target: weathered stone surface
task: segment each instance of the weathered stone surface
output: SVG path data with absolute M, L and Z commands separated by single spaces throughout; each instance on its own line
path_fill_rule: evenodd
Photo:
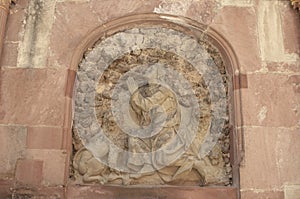
M 48 150 L 32 149 L 28 149 L 26 152 L 25 157 L 28 159 L 40 160 L 43 161 L 43 169 L 41 181 L 42 184 L 48 186 L 62 185 L 64 184 L 66 167 L 67 161 L 67 156 L 65 151 L 61 150 Z
M 290 2 L 284 2 L 284 0 L 281 4 L 283 5 L 280 8 L 280 12 L 282 19 L 282 26 L 284 45 L 286 53 L 295 53 L 299 55 L 300 53 L 300 38 L 299 34 L 300 26 L 300 17 L 299 13 L 291 11 Z
M 166 14 L 170 14 L 180 16 L 184 16 L 190 18 L 199 22 L 207 25 L 210 24 L 218 11 L 218 2 L 215 0 L 208 0 L 204 1 L 200 0 L 192 1 L 194 0 L 187 0 L 183 1 L 177 0 L 162 0 L 158 6 L 154 9 L 154 12 L 159 13 Z
M 245 138 L 245 165 L 240 168 L 241 180 L 241 190 L 257 189 L 260 190 L 281 189 L 283 184 L 296 184 L 300 183 L 300 176 L 299 172 L 300 166 L 300 156 L 290 154 L 299 154 L 300 148 L 298 144 L 300 140 L 299 129 L 291 130 L 284 128 L 258 127 L 248 127 L 244 128 Z
M 283 191 L 271 191 L 257 190 L 249 191 L 241 191 L 241 199 L 285 199 Z
M 91 31 L 98 26 L 102 24 L 102 21 L 98 19 L 96 15 L 91 11 L 90 4 L 87 2 L 74 2 L 65 2 L 57 3 L 56 6 L 55 13 L 54 11 L 55 19 L 51 32 L 50 41 L 50 52 L 48 58 L 48 66 L 53 67 L 69 67 L 70 60 L 72 56 L 75 49 L 83 39 L 86 34 Z M 102 3 L 99 4 L 102 5 Z
M 66 199 L 65 194 L 65 189 L 62 187 L 33 187 L 35 188 L 29 187 L 21 186 L 14 189 L 13 188 L 13 193 L 11 197 L 9 198 L 18 199 L 61 199 Z
M 46 67 L 47 61 L 48 51 L 48 47 L 50 40 L 50 32 L 54 18 L 53 15 L 56 2 L 57 1 L 47 0 L 42 1 L 38 0 L 31 0 L 26 11 L 26 19 L 24 29 L 24 36 L 20 45 L 18 60 L 18 67 L 27 68 L 41 68 Z
M 10 11 L 7 22 L 6 28 L 6 32 L 5 41 L 20 41 L 21 37 L 22 39 L 23 22 L 25 18 L 25 10 L 28 5 L 28 0 L 17 0 L 15 4 L 10 10 Z
M 106 22 L 113 19 L 128 15 L 144 13 L 149 13 L 153 12 L 154 8 L 162 1 L 159 0 L 153 0 L 149 1 L 145 0 L 129 0 L 125 1 L 113 0 L 104 0 L 100 4 L 98 0 L 90 0 L 90 5 L 92 12 L 96 14 L 103 22 Z
M 248 76 L 248 89 L 243 89 L 242 94 L 243 112 L 244 116 L 243 116 L 245 125 L 266 126 L 281 127 L 288 127 L 297 126 L 300 118 L 299 111 L 299 94 L 294 89 L 295 85 L 289 81 L 289 76 L 281 74 L 252 74 Z
M 299 56 L 295 53 L 286 53 L 285 50 L 283 32 L 282 24 L 285 23 L 282 19 L 280 15 L 280 8 L 285 4 L 280 1 L 272 2 L 274 1 L 257 1 L 257 14 L 258 18 L 257 23 L 258 31 L 258 35 L 260 47 L 262 61 L 269 62 L 294 62 L 299 60 Z
M 6 177 L 10 177 L 13 175 L 16 164 L 17 159 L 21 158 L 23 156 L 26 145 L 26 138 L 27 132 L 25 127 L 19 126 L 7 126 L 1 125 L 0 128 L 0 179 L 2 179 Z
M 69 186 L 67 189 L 67 198 L 73 199 L 90 198 L 97 198 L 101 197 L 101 199 L 121 198 L 124 199 L 146 199 L 153 198 L 176 199 L 180 199 L 184 198 L 195 199 L 201 198 L 210 199 L 222 198 L 223 199 L 237 199 L 236 190 L 235 188 L 218 188 L 218 191 L 214 188 L 188 188 L 178 187 L 174 188 L 170 187 L 160 188 L 136 188 L 132 187 L 132 188 L 108 186 L 96 187 L 98 186 Z
M 73 163 L 76 180 L 80 183 L 95 182 L 117 184 L 146 184 L 207 185 L 228 185 L 231 174 L 231 164 L 225 165 L 221 156 L 229 153 L 229 137 L 226 147 L 221 144 L 224 140 L 219 140 L 226 126 L 228 103 L 226 92 L 228 86 L 223 80 L 227 78 L 223 63 L 216 49 L 206 40 L 200 41 L 179 31 L 161 27 L 154 28 L 130 28 L 123 32 L 119 32 L 98 42 L 93 48 L 88 50 L 80 64 L 77 73 L 74 122 L 75 137 L 80 137 L 74 142 L 82 142 L 83 147 L 77 149 Z M 190 173 L 192 167 L 201 177 L 195 180 L 197 173 Z M 178 137 L 186 138 L 182 142 Z M 106 173 L 107 167 L 112 168 Z M 157 107 L 163 109 L 158 112 Z
M 296 72 L 300 71 L 300 62 L 289 63 L 283 62 L 269 62 L 268 64 L 267 62 L 266 68 L 268 71 L 269 72 L 278 72 L 287 74 L 298 73 Z
M 27 148 L 32 149 L 61 149 L 62 145 L 62 139 L 63 137 L 62 132 L 63 132 L 61 127 L 28 127 L 27 140 Z
M 211 26 L 216 29 L 219 33 L 223 35 L 233 47 L 234 50 L 238 57 L 240 64 L 241 72 L 244 73 L 253 71 L 261 69 L 261 60 L 260 58 L 257 34 L 256 15 L 254 8 L 242 7 L 224 7 L 218 12 Z
M 11 199 L 12 197 L 12 193 L 13 181 L 9 180 L 0 180 L 0 198 L 3 199 Z
M 17 163 L 16 170 L 16 180 L 18 184 L 22 185 L 35 186 L 39 186 L 41 183 L 43 178 L 42 174 L 43 170 L 43 161 L 39 160 L 25 159 L 19 159 Z
M 4 43 L 2 51 L 2 55 L 0 61 L 0 66 L 3 67 L 15 67 L 17 66 L 18 48 L 18 43 Z
M 285 185 L 284 188 L 284 199 L 295 199 L 299 198 L 300 194 L 300 184 L 296 185 Z
M 249 7 L 254 5 L 253 2 L 254 4 L 254 0 L 237 0 L 239 1 L 235 0 L 218 0 L 219 3 L 223 6 L 230 6 L 245 7 Z
M 32 69 L 6 69 L 1 71 L 1 90 L 0 123 L 11 123 L 31 125 L 49 125 L 60 126 L 63 124 L 64 94 L 64 88 L 66 80 L 66 70 L 59 71 L 48 69 L 42 69 L 38 70 Z
M 276 150 L 277 154 L 277 159 L 278 165 L 280 172 L 280 180 L 282 184 L 300 184 L 300 157 L 296 154 L 300 154 L 300 144 L 299 146 L 300 138 L 300 129 L 298 128 L 299 129 L 291 130 L 285 130 L 279 131 L 275 150 Z

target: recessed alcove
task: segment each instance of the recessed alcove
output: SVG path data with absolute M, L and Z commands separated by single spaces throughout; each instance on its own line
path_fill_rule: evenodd
M 235 128 L 240 122 L 238 95 L 234 90 L 238 85 L 238 74 L 233 75 L 232 71 L 237 71 L 238 64 L 233 52 L 224 39 L 211 29 L 187 19 L 167 15 L 146 14 L 126 17 L 113 21 L 98 28 L 87 37 L 78 48 L 72 63 L 78 65 L 74 91 L 73 144 L 73 154 L 71 158 L 71 183 L 107 190 L 113 186 L 116 193 L 126 188 L 151 186 L 154 194 L 156 188 L 173 186 L 185 189 L 190 187 L 204 193 L 214 187 L 215 193 L 228 193 L 227 197 L 238 196 L 238 166 L 240 159 L 241 136 Z

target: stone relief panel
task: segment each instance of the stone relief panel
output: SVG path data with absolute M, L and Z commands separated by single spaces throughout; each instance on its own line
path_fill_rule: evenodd
M 196 185 L 201 186 L 216 185 L 229 186 L 232 182 L 232 171 L 230 163 L 229 114 L 229 101 L 228 90 L 231 86 L 219 52 L 207 40 L 194 37 L 174 29 L 162 27 L 139 27 L 125 30 L 101 39 L 90 49 L 85 54 L 79 66 L 77 74 L 73 131 L 73 144 L 74 152 L 71 176 L 76 183 L 89 183 L 131 185 Z

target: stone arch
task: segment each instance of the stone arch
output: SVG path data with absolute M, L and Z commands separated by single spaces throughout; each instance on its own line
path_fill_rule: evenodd
M 213 29 L 211 27 L 203 25 L 195 21 L 186 18 L 169 15 L 157 14 L 141 14 L 137 15 L 127 16 L 109 22 L 98 27 L 88 34 L 82 42 L 78 46 L 74 52 L 70 62 L 68 79 L 66 87 L 66 108 L 64 125 L 66 130 L 65 135 L 65 145 L 68 150 L 69 157 L 72 151 L 72 135 L 71 131 L 72 125 L 73 104 L 72 103 L 76 73 L 80 62 L 86 51 L 90 48 L 100 39 L 129 28 L 141 26 L 160 25 L 170 27 L 193 36 L 197 38 L 201 38 L 205 37 L 218 49 L 230 79 L 232 86 L 229 91 L 229 95 L 232 107 L 230 107 L 230 123 L 232 127 L 231 136 L 231 154 L 234 156 L 231 158 L 233 169 L 233 185 L 239 187 L 239 165 L 242 159 L 243 149 L 243 135 L 239 127 L 242 126 L 241 102 L 239 89 L 242 85 L 238 59 L 234 51 L 231 46 L 223 36 Z

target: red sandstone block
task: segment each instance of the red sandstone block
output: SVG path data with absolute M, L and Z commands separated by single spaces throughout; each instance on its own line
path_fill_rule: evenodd
M 24 159 L 20 159 L 19 161 L 18 159 L 16 170 L 16 178 L 17 182 L 21 184 L 28 185 L 37 186 L 41 184 L 42 180 L 43 165 L 43 161 L 39 160 Z
M 240 183 L 241 189 L 265 189 L 280 188 L 281 184 L 280 179 L 280 172 L 278 166 L 280 165 L 276 165 L 277 153 L 276 155 L 275 147 L 277 143 L 278 138 L 278 134 L 273 132 L 276 129 L 264 127 L 256 128 L 248 127 L 250 128 L 244 128 L 244 137 L 245 147 L 244 162 L 244 166 L 240 168 Z
M 20 32 L 22 28 L 24 19 L 25 19 L 25 12 L 26 8 L 28 5 L 28 1 L 26 0 L 17 0 L 19 1 L 15 1 L 15 4 L 11 6 L 9 16 L 8 14 L 8 18 L 6 26 L 6 32 L 5 41 L 18 41 L 22 40 L 21 37 Z
M 13 182 L 10 180 L 0 180 L 0 198 L 3 199 L 11 199 L 12 197 L 12 192 Z
M 107 22 L 113 19 L 128 15 L 146 13 L 151 13 L 153 12 L 155 7 L 157 7 L 161 4 L 165 4 L 160 0 L 143 1 L 137 0 L 120 1 L 118 0 L 102 1 L 100 5 L 97 0 L 93 0 L 89 2 L 92 10 L 102 21 L 103 22 Z
M 288 80 L 288 83 L 292 84 L 293 88 L 293 89 L 295 92 L 296 93 L 300 94 L 300 75 L 291 75 Z
M 254 9 L 245 7 L 224 7 L 219 10 L 213 21 L 213 23 L 209 25 L 217 30 L 221 34 L 225 37 L 232 46 L 239 59 L 242 73 L 245 73 L 258 70 L 261 68 L 260 50 L 258 45 L 257 22 L 257 17 Z
M 55 15 L 55 20 L 52 29 L 50 40 L 50 47 L 51 53 L 48 59 L 48 66 L 64 67 L 68 67 L 70 65 L 70 61 L 75 49 L 87 34 L 88 32 L 92 30 L 99 25 L 100 25 L 96 15 L 89 9 L 93 7 L 87 2 L 83 2 L 79 3 L 73 2 L 64 2 L 56 4 Z
M 295 85 L 289 79 L 291 78 L 287 75 L 281 74 L 252 74 L 247 76 L 248 82 L 248 89 L 241 89 L 242 100 L 242 107 L 244 122 L 245 125 L 282 127 L 292 127 L 297 126 L 300 119 L 299 108 L 299 94 L 295 90 Z
M 74 97 L 73 96 L 74 90 L 75 79 L 76 75 L 76 71 L 68 69 L 67 82 L 65 93 L 65 97 L 66 96 L 70 98 Z
M 216 1 L 214 0 L 207 0 L 205 1 L 198 1 L 192 2 L 191 6 L 188 9 L 186 15 L 186 17 L 193 19 L 203 24 L 208 25 L 212 22 L 216 14 L 215 10 L 217 9 L 218 5 Z M 174 4 L 173 2 L 170 3 Z
M 26 136 L 27 134 L 26 127 L 20 126 L 14 126 L 10 125 L 6 126 L 2 125 L 1 127 L 0 125 L 0 179 L 8 176 L 12 176 L 14 172 L 16 165 L 17 159 L 21 158 L 23 153 L 26 147 Z
M 291 3 L 287 1 L 281 3 L 280 9 L 282 20 L 282 28 L 283 32 L 284 46 L 287 53 L 295 53 L 300 54 L 300 39 L 299 34 L 300 26 L 299 19 L 300 21 L 299 15 L 300 14 L 294 11 L 296 10 L 291 9 L 291 8 L 289 4 Z
M 292 63 L 278 62 L 280 63 L 276 62 L 270 62 L 269 64 L 268 62 L 266 66 L 269 72 L 279 72 L 288 73 L 286 72 L 293 73 L 298 73 L 300 70 L 300 63 L 298 62 Z
M 62 145 L 62 128 L 58 127 L 28 127 L 27 138 L 27 148 L 32 149 L 60 149 Z
M 50 41 L 50 45 L 51 53 L 48 64 L 50 66 L 64 66 L 66 67 L 70 65 L 70 61 L 73 54 L 74 50 L 86 36 L 90 32 L 104 23 L 116 18 L 118 18 L 127 15 L 142 13 L 153 12 L 154 8 L 158 6 L 161 2 L 160 0 L 143 1 L 137 0 L 121 1 L 117 0 L 103 1 L 91 0 L 93 1 L 81 2 L 61 2 L 56 4 L 55 18 L 56 19 L 53 25 Z
M 193 199 L 197 199 L 201 198 L 210 199 L 237 199 L 237 192 L 236 188 L 226 187 L 208 187 L 202 188 L 198 187 L 162 187 L 158 188 L 144 187 L 131 187 L 105 186 L 76 186 L 72 185 L 67 187 L 66 198 L 71 199 L 93 198 L 110 199 L 114 198 L 131 199 L 146 199 L 153 198 L 176 199 L 186 199 L 184 198 Z
M 30 189 L 22 187 L 21 187 L 14 190 L 13 197 L 13 198 L 24 199 L 65 199 L 64 194 L 64 188 L 62 187 L 38 187 L 40 188 L 35 187 L 34 189 Z
M 1 81 L 1 88 L 0 97 L 1 101 L 0 110 L 1 115 L 0 119 L 0 123 L 14 123 L 28 125 L 62 126 L 63 122 L 65 99 L 64 95 L 66 80 L 66 70 L 42 69 L 5 69 L 0 71 Z
M 277 144 L 278 150 L 277 148 L 278 156 L 277 160 L 280 167 L 280 174 L 282 184 L 296 184 L 300 185 L 300 156 L 297 154 L 300 154 L 300 132 L 299 128 L 294 130 L 282 130 L 280 134 L 278 136 Z
M 11 67 L 15 67 L 17 66 L 18 48 L 18 43 L 4 43 L 3 47 L 2 54 L 0 61 L 0 67 L 7 67 L 7 66 Z
M 284 199 L 284 195 L 283 191 L 262 191 L 264 192 L 258 191 L 241 191 L 241 199 Z
M 42 160 L 44 164 L 43 165 L 42 184 L 47 186 L 51 186 L 62 185 L 64 184 L 65 177 L 69 175 L 64 172 L 67 172 L 66 169 L 68 167 L 69 163 L 67 159 L 67 156 L 65 151 L 61 150 L 32 149 L 28 149 L 26 154 L 25 157 L 28 158 L 37 159 Z
M 286 184 L 300 184 L 300 156 L 296 155 L 300 153 L 300 137 L 299 130 L 294 130 L 286 128 L 266 127 L 246 127 L 244 130 L 245 152 L 245 157 L 244 165 L 240 169 L 240 184 L 242 190 L 256 189 L 261 190 L 281 189 Z

